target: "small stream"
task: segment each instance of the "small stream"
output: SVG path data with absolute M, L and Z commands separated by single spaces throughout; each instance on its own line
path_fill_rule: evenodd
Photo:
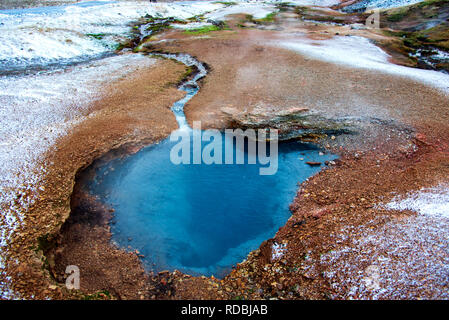
M 335 158 L 335 156 L 323 153 L 313 145 L 296 142 L 279 143 L 278 172 L 274 175 L 259 175 L 260 164 L 237 164 L 233 165 L 217 164 L 186 164 L 175 165 L 170 160 L 170 151 L 176 143 L 167 138 L 159 143 L 147 147 L 134 154 L 92 166 L 79 180 L 84 189 L 115 210 L 111 224 L 112 240 L 121 247 L 133 251 L 137 249 L 143 256 L 142 260 L 146 269 L 152 271 L 179 270 L 188 274 L 222 277 L 229 272 L 233 265 L 245 259 L 249 252 L 258 248 L 262 242 L 274 236 L 279 227 L 285 224 L 290 215 L 289 206 L 296 194 L 298 183 L 317 173 L 322 167 L 306 165 L 306 161 L 324 162 Z M 197 68 L 198 72 L 193 79 L 183 84 L 179 89 L 186 92 L 186 96 L 174 104 L 172 108 L 181 130 L 187 130 L 191 136 L 196 132 L 188 126 L 183 110 L 184 106 L 199 90 L 197 81 L 207 74 L 206 68 L 190 55 L 164 55 Z M 242 152 L 247 160 L 248 148 L 239 149 L 234 145 L 234 156 Z M 227 139 L 223 134 L 223 142 Z

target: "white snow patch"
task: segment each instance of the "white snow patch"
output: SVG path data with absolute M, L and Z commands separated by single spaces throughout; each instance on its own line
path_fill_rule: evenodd
M 416 81 L 421 82 L 439 89 L 446 93 L 449 93 L 449 75 L 436 71 L 419 69 L 396 65 L 388 61 L 389 55 L 365 38 L 356 36 L 339 36 L 328 40 L 313 40 L 305 38 L 276 42 L 277 45 L 300 53 L 306 56 L 329 62 L 357 68 L 374 70 L 389 74 L 410 78 Z
M 282 257 L 285 253 L 287 249 L 287 245 L 285 244 L 279 244 L 275 242 L 272 245 L 272 255 L 271 260 L 274 260 L 282 258 Z
M 228 15 L 235 14 L 240 14 L 242 13 L 252 15 L 254 18 L 259 19 L 266 17 L 267 15 L 277 11 L 277 9 L 274 4 L 269 3 L 255 2 L 240 2 L 235 5 L 229 6 L 219 10 L 207 14 L 204 16 L 208 19 L 217 20 L 224 20 Z
M 447 276 L 449 272 L 449 239 L 447 235 L 449 231 L 449 185 L 440 185 L 433 188 L 427 188 L 408 195 L 404 198 L 397 197 L 383 207 L 396 210 L 412 210 L 418 212 L 416 216 L 408 216 L 396 218 L 379 215 L 374 217 L 372 221 L 357 227 L 349 226 L 334 235 L 335 249 L 321 256 L 321 260 L 312 267 L 316 267 L 318 263 L 321 269 L 333 288 L 337 293 L 334 298 L 357 299 L 449 299 L 449 293 L 447 289 L 449 282 Z
M 385 205 L 386 208 L 396 210 L 411 210 L 421 214 L 433 216 L 442 216 L 449 219 L 449 188 L 441 185 L 433 188 L 424 188 L 418 192 L 409 194 L 404 200 L 399 197 L 394 199 L 389 203 Z

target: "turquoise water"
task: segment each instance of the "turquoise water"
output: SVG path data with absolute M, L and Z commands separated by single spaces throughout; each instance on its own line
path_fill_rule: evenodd
M 279 227 L 285 224 L 290 215 L 289 208 L 297 190 L 297 182 L 303 181 L 320 170 L 320 167 L 310 167 L 305 161 L 323 161 L 335 158 L 331 155 L 319 155 L 319 150 L 310 145 L 293 142 L 279 144 L 279 169 L 275 175 L 259 175 L 259 165 L 244 164 L 240 165 L 207 165 L 203 164 L 175 165 L 170 162 L 170 151 L 175 142 L 166 139 L 158 144 L 150 146 L 124 159 L 116 159 L 96 169 L 95 177 L 89 187 L 92 194 L 99 196 L 102 201 L 115 209 L 114 216 L 111 226 L 114 242 L 125 248 L 129 246 L 144 255 L 143 261 L 146 269 L 156 271 L 177 269 L 190 274 L 198 274 L 222 276 L 235 264 L 242 261 L 250 251 L 257 249 L 262 242 L 274 236 Z

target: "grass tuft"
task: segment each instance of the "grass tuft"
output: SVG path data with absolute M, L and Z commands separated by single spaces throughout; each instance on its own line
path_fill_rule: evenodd
M 194 35 L 203 34 L 208 33 L 213 31 L 217 31 L 221 30 L 221 28 L 217 26 L 213 25 L 208 25 L 202 27 L 184 31 L 185 34 Z

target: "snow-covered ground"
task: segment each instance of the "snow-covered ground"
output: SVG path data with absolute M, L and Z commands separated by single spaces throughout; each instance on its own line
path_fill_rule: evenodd
M 243 2 L 236 5 L 229 6 L 220 10 L 215 11 L 206 15 L 207 18 L 215 20 L 224 20 L 227 15 L 243 13 L 251 15 L 255 18 L 258 19 L 266 17 L 269 14 L 277 10 L 274 4 L 260 2 L 249 2 L 247 3 Z
M 449 75 L 440 72 L 407 67 L 396 65 L 388 61 L 389 55 L 365 38 L 356 36 L 337 36 L 332 39 L 326 40 L 312 40 L 301 36 L 296 40 L 289 40 L 277 42 L 276 45 L 298 52 L 306 56 L 324 61 L 348 66 L 358 68 L 375 70 L 385 73 L 409 78 L 432 86 L 438 88 L 444 92 L 449 93 Z
M 411 193 L 404 199 L 397 197 L 387 204 L 386 203 L 386 208 L 394 210 L 409 210 L 417 212 L 417 213 L 431 217 L 440 217 L 449 220 L 449 186 L 441 185 L 433 188 L 425 188 L 416 193 Z
M 416 212 L 416 216 L 407 216 L 399 219 L 394 218 L 386 223 L 379 222 L 383 217 L 374 217 L 370 223 L 357 227 L 347 227 L 335 236 L 335 249 L 321 256 L 319 263 L 324 270 L 324 274 L 335 290 L 345 298 L 380 299 L 386 298 L 393 299 L 448 299 L 449 271 L 449 240 L 447 233 L 449 226 L 449 185 L 440 185 L 433 188 L 420 190 L 403 198 L 398 197 L 382 207 L 394 210 L 410 210 Z

